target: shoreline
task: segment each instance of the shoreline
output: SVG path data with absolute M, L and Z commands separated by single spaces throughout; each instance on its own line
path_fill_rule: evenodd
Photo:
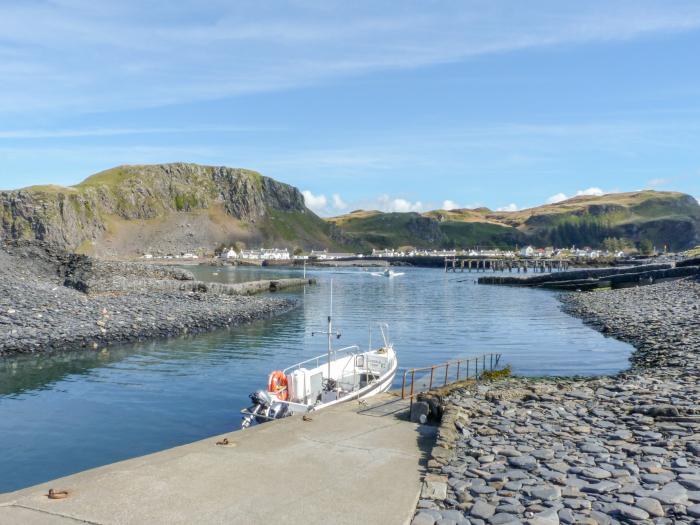
M 700 514 L 700 330 L 700 282 L 692 278 L 640 287 L 561 296 L 563 310 L 603 333 L 634 345 L 630 368 L 614 375 L 585 378 L 514 378 L 451 391 L 443 400 L 444 413 L 413 523 L 433 525 L 443 518 L 476 525 L 525 524 L 535 525 L 566 524 L 612 525 L 617 523 L 696 524 Z
M 648 373 L 658 374 L 668 368 L 682 367 L 700 371 L 700 334 L 697 326 L 700 322 L 700 280 L 694 277 L 660 283 L 655 285 L 589 293 L 561 295 L 562 308 L 567 314 L 580 319 L 587 325 L 605 335 L 631 344 L 635 349 L 630 357 L 631 367 L 616 375 L 634 373 Z
M 98 350 L 111 345 L 207 332 L 220 328 L 236 326 L 286 313 L 298 304 L 295 300 L 256 296 L 230 295 L 234 291 L 199 285 L 190 272 L 175 268 L 97 260 L 57 251 L 48 246 L 32 243 L 19 243 L 0 250 L 0 358 L 23 354 L 36 354 L 68 350 Z

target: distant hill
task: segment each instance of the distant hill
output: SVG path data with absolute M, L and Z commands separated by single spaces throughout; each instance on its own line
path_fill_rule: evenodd
M 0 237 L 15 239 L 38 239 L 52 242 L 68 249 L 103 256 L 132 255 L 145 252 L 162 253 L 178 253 L 202 248 L 210 250 L 220 244 L 242 242 L 251 247 L 265 245 L 312 248 L 341 246 L 342 239 L 333 225 L 318 217 L 305 206 L 302 194 L 295 188 L 249 170 L 178 163 L 170 164 L 122 166 L 95 174 L 76 186 L 35 186 L 13 191 L 0 191 Z
M 67 249 L 100 256 L 125 256 L 148 252 L 165 254 L 195 251 L 199 248 L 209 251 L 218 246 L 242 243 L 249 247 L 276 246 L 349 251 L 406 246 L 425 248 L 482 246 L 509 247 L 526 244 L 565 246 L 598 246 L 607 238 L 620 239 L 629 244 L 650 241 L 660 247 L 667 244 L 673 250 L 684 249 L 700 244 L 700 207 L 695 199 L 682 193 L 649 191 L 574 198 L 558 203 L 515 212 L 495 212 L 486 208 L 432 211 L 425 213 L 387 213 L 357 210 L 349 214 L 324 220 L 308 209 L 299 190 L 250 170 L 179 163 L 169 164 L 122 166 L 98 173 L 73 187 L 35 186 L 13 191 L 0 191 L 0 239 L 38 239 L 52 242 Z
M 557 203 L 514 212 L 497 212 L 485 208 L 429 211 L 425 213 L 386 213 L 360 210 L 330 219 L 352 242 L 375 248 L 395 247 L 404 245 L 420 247 L 505 247 L 527 243 L 558 246 L 583 245 L 600 246 L 606 238 L 615 238 L 632 245 L 647 239 L 659 247 L 667 245 L 674 250 L 689 248 L 700 242 L 700 206 L 692 196 L 675 192 L 641 191 L 597 196 L 580 196 Z

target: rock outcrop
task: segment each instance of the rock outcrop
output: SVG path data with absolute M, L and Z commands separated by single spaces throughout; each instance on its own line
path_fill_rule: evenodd
M 10 241 L 22 239 L 45 241 L 66 249 L 93 252 L 92 246 L 112 247 L 110 255 L 123 255 L 149 249 L 168 251 L 176 245 L 185 250 L 200 245 L 211 250 L 217 244 L 241 241 L 258 244 L 267 240 L 293 244 L 298 240 L 302 244 L 316 242 L 315 246 L 332 244 L 333 228 L 306 208 L 302 194 L 298 189 L 249 170 L 176 163 L 172 164 L 137 166 L 122 166 L 99 173 L 72 187 L 39 186 L 13 191 L 0 192 L 0 237 Z M 143 240 L 140 244 L 124 242 L 123 237 L 133 238 L 142 233 Z M 296 235 L 297 230 L 306 232 L 308 236 Z

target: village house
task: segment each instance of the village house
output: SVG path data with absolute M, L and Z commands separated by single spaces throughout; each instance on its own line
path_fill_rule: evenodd
M 393 249 L 385 249 L 381 250 L 373 249 L 372 252 L 371 257 L 392 257 L 401 256 L 402 254 Z
M 361 258 L 364 256 L 362 254 L 342 253 L 335 253 L 329 252 L 326 250 L 319 251 L 315 250 L 310 253 L 310 258 L 314 258 L 320 260 L 332 260 L 348 258 Z
M 288 249 L 266 248 L 261 249 L 241 250 L 237 258 L 244 260 L 290 260 L 291 258 Z
M 521 248 L 520 253 L 521 256 L 526 257 L 531 257 L 534 255 L 535 251 L 533 247 L 529 245 L 528 246 Z

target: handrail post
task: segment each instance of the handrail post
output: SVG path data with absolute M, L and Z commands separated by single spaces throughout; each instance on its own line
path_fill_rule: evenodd
M 459 381 L 460 377 L 460 369 L 461 361 L 458 361 L 457 364 L 457 381 Z
M 490 370 L 493 371 L 493 353 L 491 353 L 490 356 Z
M 446 386 L 448 381 L 449 361 L 448 363 L 447 361 L 445 368 L 445 376 L 444 385 L 442 386 Z
M 405 399 L 405 387 L 407 372 L 409 371 L 405 371 L 403 377 L 401 394 L 401 398 L 404 399 Z
M 412 406 L 414 391 L 414 384 L 415 374 L 415 370 L 416 369 L 412 370 L 411 388 L 410 391 L 410 405 Z
M 430 381 L 428 390 L 432 390 L 433 381 L 435 366 L 432 366 L 431 368 Z

